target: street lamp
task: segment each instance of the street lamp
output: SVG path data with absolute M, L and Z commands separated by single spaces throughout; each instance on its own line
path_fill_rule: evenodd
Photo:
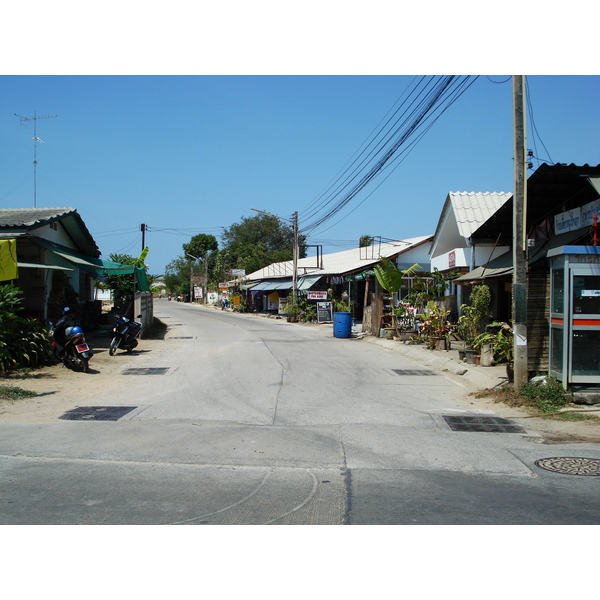
M 298 222 L 298 213 L 297 211 L 293 213 L 293 218 L 290 219 L 252 208 L 253 211 L 287 221 L 292 223 L 294 240 L 293 245 L 293 267 L 292 290 L 292 296 L 294 301 L 296 301 L 297 293 L 297 267 L 299 255 L 299 245 Z

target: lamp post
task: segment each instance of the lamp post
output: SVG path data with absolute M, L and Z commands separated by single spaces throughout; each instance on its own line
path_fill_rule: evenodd
M 252 208 L 253 211 L 280 219 L 292 223 L 293 231 L 293 263 L 292 286 L 292 298 L 295 303 L 297 296 L 297 268 L 299 256 L 299 241 L 298 218 L 298 211 L 294 212 L 292 219 L 290 219 Z

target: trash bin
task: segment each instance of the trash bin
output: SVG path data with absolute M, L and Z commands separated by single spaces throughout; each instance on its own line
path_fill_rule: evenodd
M 351 337 L 352 325 L 352 317 L 351 312 L 335 312 L 334 315 L 333 327 L 334 337 L 341 338 L 347 338 Z

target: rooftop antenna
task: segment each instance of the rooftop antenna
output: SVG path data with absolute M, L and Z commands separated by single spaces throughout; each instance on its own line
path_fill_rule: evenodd
M 37 143 L 44 143 L 41 139 L 37 137 L 37 119 L 56 117 L 59 115 L 51 115 L 37 116 L 37 112 L 34 110 L 34 117 L 25 117 L 14 113 L 14 116 L 18 116 L 21 122 L 20 124 L 23 125 L 29 121 L 33 121 L 34 125 L 34 134 L 33 138 L 34 144 L 34 158 L 33 162 L 34 170 L 34 188 L 33 192 L 34 198 L 34 208 L 36 208 L 37 200 Z

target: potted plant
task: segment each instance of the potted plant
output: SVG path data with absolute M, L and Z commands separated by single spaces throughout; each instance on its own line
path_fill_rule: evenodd
M 475 338 L 474 343 L 480 346 L 488 344 L 492 346 L 494 355 L 498 357 L 501 362 L 505 361 L 507 365 L 507 376 L 512 382 L 513 374 L 513 329 L 508 323 L 496 321 L 487 326 L 492 330 L 483 333 Z
M 453 326 L 448 320 L 451 311 L 443 307 L 436 305 L 433 301 L 429 301 L 426 312 L 419 316 L 422 324 L 420 330 L 423 334 L 429 338 L 429 344 L 432 349 L 449 349 L 449 335 L 453 330 Z
M 488 286 L 484 284 L 480 284 L 473 287 L 470 298 L 472 305 L 462 304 L 460 312 L 461 312 L 456 329 L 456 334 L 464 341 L 464 349 L 459 352 L 459 356 L 467 362 L 471 364 L 475 363 L 475 356 L 480 353 L 481 343 L 477 340 L 478 336 L 485 332 L 485 327 L 490 315 L 491 293 Z

